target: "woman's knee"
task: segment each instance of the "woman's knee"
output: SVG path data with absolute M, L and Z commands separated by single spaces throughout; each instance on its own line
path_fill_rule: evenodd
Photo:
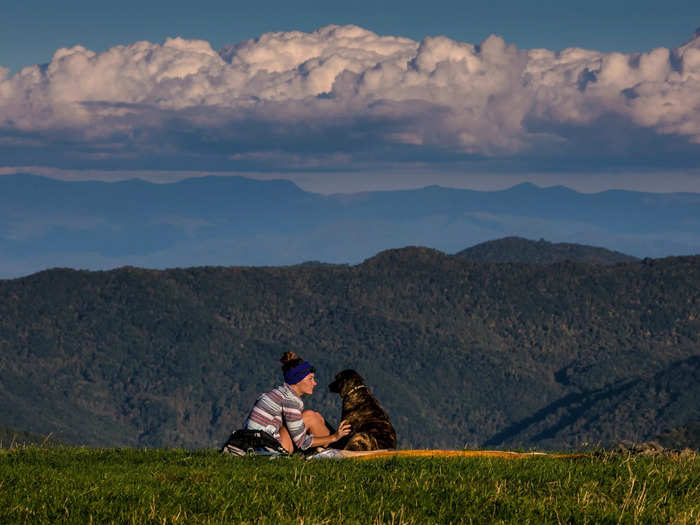
M 311 410 L 306 410 L 302 412 L 302 418 L 304 421 L 308 421 L 316 423 L 325 423 L 323 416 L 318 412 Z
M 310 410 L 305 410 L 302 414 L 302 418 L 307 429 L 311 433 L 317 436 L 324 436 L 330 433 L 323 417 L 320 413 Z

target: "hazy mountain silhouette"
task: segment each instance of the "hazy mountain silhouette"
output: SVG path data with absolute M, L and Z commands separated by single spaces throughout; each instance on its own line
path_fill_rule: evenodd
M 655 257 L 700 253 L 700 194 L 654 194 L 620 191 L 584 195 L 562 187 L 541 188 L 528 184 L 493 192 L 449 189 L 433 186 L 420 189 L 325 196 L 305 192 L 287 180 L 258 181 L 241 177 L 203 177 L 167 184 L 156 184 L 135 180 L 113 183 L 91 182 L 65 182 L 29 175 L 0 176 L 0 278 L 20 276 L 51 267 L 106 269 L 127 265 L 154 268 L 212 265 L 289 265 L 309 261 L 356 264 L 384 249 L 420 245 L 452 253 L 485 241 L 510 236 L 598 246 L 638 257 Z

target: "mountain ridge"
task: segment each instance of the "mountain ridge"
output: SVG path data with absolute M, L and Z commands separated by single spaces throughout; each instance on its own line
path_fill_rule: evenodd
M 515 262 L 549 264 L 569 260 L 585 263 L 608 265 L 634 261 L 638 258 L 604 248 L 571 243 L 552 243 L 541 239 L 537 241 L 530 240 L 519 237 L 506 237 L 506 238 L 489 241 L 468 248 L 456 253 L 455 256 L 478 261 L 491 262 Z

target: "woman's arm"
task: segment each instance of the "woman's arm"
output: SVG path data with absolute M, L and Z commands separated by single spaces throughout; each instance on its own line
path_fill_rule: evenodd
M 310 446 L 314 447 L 322 447 L 337 441 L 351 432 L 351 428 L 349 423 L 345 420 L 340 423 L 337 431 L 333 434 L 326 436 L 314 436 Z

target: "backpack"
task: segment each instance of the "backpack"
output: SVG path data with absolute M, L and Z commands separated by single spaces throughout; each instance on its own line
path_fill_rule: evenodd
M 261 430 L 241 429 L 233 432 L 221 449 L 220 453 L 237 457 L 259 455 L 269 456 L 290 455 L 280 442 L 269 434 Z

